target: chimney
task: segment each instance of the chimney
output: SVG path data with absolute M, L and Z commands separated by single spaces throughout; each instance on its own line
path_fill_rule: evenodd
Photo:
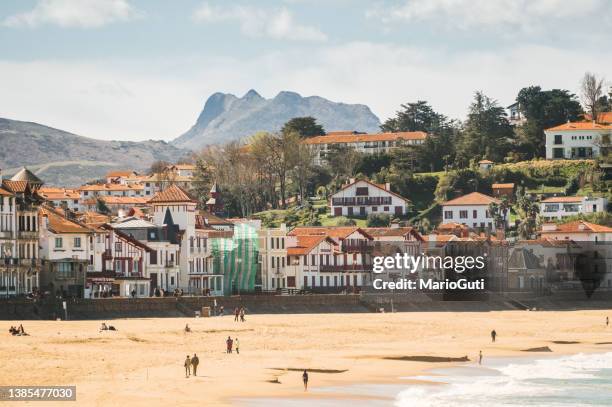
M 582 231 L 586 229 L 586 228 L 585 224 L 581 221 L 578 225 L 578 230 Z
M 385 189 L 388 191 L 390 191 L 390 184 L 391 183 L 387 182 L 385 184 Z
M 433 233 L 430 233 L 428 236 L 428 247 L 431 248 L 435 248 L 437 241 L 437 234 Z

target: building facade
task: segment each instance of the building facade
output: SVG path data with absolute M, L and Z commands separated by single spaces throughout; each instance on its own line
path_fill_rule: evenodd
M 389 183 L 380 185 L 364 180 L 354 181 L 344 186 L 337 192 L 332 195 L 329 202 L 331 216 L 366 216 L 370 214 L 387 214 L 391 216 L 401 216 L 406 214 L 409 201 L 397 194 L 391 191 Z
M 590 159 L 595 158 L 601 155 L 607 155 L 609 151 L 610 139 L 612 135 L 612 125 L 589 122 L 571 122 L 551 128 L 545 130 L 545 135 L 546 159 Z
M 490 203 L 498 205 L 502 202 L 497 199 L 481 193 L 474 192 L 442 203 L 443 224 L 452 223 L 460 223 L 474 229 L 496 231 L 496 226 L 494 216 L 490 210 Z M 507 225 L 507 213 L 502 215 Z
M 540 207 L 540 215 L 545 220 L 561 219 L 565 217 L 583 214 L 587 214 L 607 211 L 608 202 L 606 198 L 600 197 L 574 196 L 568 197 L 553 197 L 542 200 Z

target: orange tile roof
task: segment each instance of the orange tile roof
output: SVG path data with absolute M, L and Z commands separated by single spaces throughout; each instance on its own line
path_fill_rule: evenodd
M 541 201 L 543 203 L 565 203 L 582 202 L 583 198 L 582 196 L 565 196 L 561 197 L 551 197 Z
M 297 245 L 293 247 L 287 247 L 287 255 L 303 255 L 307 254 L 311 251 L 323 241 L 326 240 L 330 243 L 335 244 L 328 236 L 324 235 L 298 235 L 297 238 Z
M 95 184 L 93 185 L 84 185 L 77 189 L 79 191 L 122 191 L 137 190 L 139 191 L 144 189 L 144 186 L 141 184 L 132 184 L 128 185 L 118 184 Z
M 494 162 L 486 159 L 482 160 L 481 160 L 477 163 L 480 164 L 494 164 Z
M 493 189 L 499 189 L 514 188 L 515 184 L 513 183 L 496 183 L 492 184 L 492 186 Z
M 459 223 L 454 222 L 450 222 L 448 223 L 444 223 L 439 225 L 436 229 L 439 231 L 445 231 L 458 229 L 465 230 L 469 229 L 470 228 L 466 225 Z
M 365 230 L 356 226 L 352 226 L 328 227 L 321 227 L 296 227 L 289 232 L 288 233 L 289 236 L 304 236 L 308 235 L 319 236 L 327 236 L 332 238 L 341 239 L 345 239 L 353 233 L 358 231 L 368 238 L 372 238 Z
M 119 170 L 117 171 L 111 171 L 106 174 L 106 177 L 128 177 L 136 173 L 134 171 L 126 170 Z
M 597 122 L 599 123 L 608 124 L 612 124 L 612 112 L 599 112 Z M 592 116 L 590 114 L 586 114 L 585 117 L 587 120 L 591 120 Z
M 48 229 L 55 233 L 91 233 L 92 230 L 74 221 L 68 219 L 54 209 L 47 207 L 40 207 L 39 212 L 41 221 L 45 217 L 49 220 Z M 81 244 L 87 244 L 85 241 Z
M 373 237 L 387 237 L 404 236 L 408 234 L 413 234 L 416 239 L 422 239 L 422 236 L 414 228 L 410 227 L 371 227 L 369 228 L 364 228 L 363 230 Z
M 557 224 L 556 229 L 552 230 L 541 230 L 541 234 L 568 233 L 612 233 L 612 228 L 603 225 L 599 225 L 581 220 L 561 224 Z
M 14 193 L 22 193 L 26 191 L 28 187 L 28 181 L 20 181 L 6 180 L 2 180 L 4 188 Z
M 489 196 L 478 192 L 473 192 L 468 194 L 442 203 L 443 206 L 462 205 L 488 205 L 493 202 L 498 204 L 501 202 L 497 199 Z
M 152 203 L 160 203 L 181 202 L 185 202 L 196 203 L 196 201 L 185 191 L 180 187 L 174 184 L 166 189 L 157 193 L 157 194 L 147 202 Z
M 14 195 L 10 192 L 0 187 L 0 195 L 5 196 L 12 196 Z
M 41 196 L 47 200 L 56 200 L 69 199 L 76 200 L 80 198 L 80 194 L 76 190 L 60 188 L 48 187 L 42 187 L 36 192 Z
M 565 131 L 588 130 L 612 130 L 612 125 L 608 125 L 596 123 L 594 123 L 591 121 L 585 121 L 583 122 L 573 122 L 565 123 L 561 125 L 546 129 L 544 131 Z
M 328 144 L 349 143 L 353 143 L 373 141 L 386 141 L 409 140 L 422 140 L 426 139 L 427 135 L 425 132 L 418 131 L 416 132 L 404 132 L 388 133 L 366 134 L 344 134 L 320 136 L 309 138 L 303 141 L 306 144 Z

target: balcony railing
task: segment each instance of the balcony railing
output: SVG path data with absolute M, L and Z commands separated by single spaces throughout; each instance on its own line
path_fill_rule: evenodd
M 368 272 L 372 271 L 372 265 L 361 265 L 355 264 L 357 265 L 320 265 L 320 272 Z
M 21 239 L 34 240 L 38 239 L 39 235 L 37 231 L 19 231 L 17 237 L 18 235 L 18 239 Z
M 370 252 L 373 250 L 373 246 L 370 244 L 364 243 L 362 244 L 343 244 L 342 247 L 342 251 L 345 252 L 351 253 L 360 252 Z
M 0 238 L 5 239 L 11 239 L 13 236 L 13 232 L 11 231 L 0 231 Z
M 391 205 L 392 201 L 392 197 L 345 197 L 341 198 L 332 198 L 332 206 L 343 206 L 374 205 Z

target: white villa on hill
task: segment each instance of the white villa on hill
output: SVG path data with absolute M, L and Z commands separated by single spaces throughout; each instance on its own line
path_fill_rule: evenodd
M 313 161 L 315 165 L 322 165 L 325 161 L 325 156 L 334 145 L 351 147 L 360 153 L 367 154 L 387 153 L 394 148 L 403 145 L 418 145 L 423 143 L 427 137 L 426 133 L 421 131 L 411 132 L 382 133 L 374 134 L 367 134 L 350 131 L 338 131 L 336 132 L 331 132 L 324 136 L 313 137 L 304 140 L 304 144 L 311 146 L 314 152 L 314 156 Z
M 442 203 L 442 207 L 443 219 L 442 224 L 453 223 L 458 223 L 466 225 L 473 228 L 488 229 L 492 231 L 496 230 L 493 215 L 489 212 L 489 205 L 492 203 L 500 204 L 502 202 L 497 199 L 481 193 L 475 192 L 471 193 Z M 506 223 L 508 218 L 506 215 Z
M 596 157 L 602 154 L 607 154 L 607 148 L 605 146 L 610 144 L 610 138 L 612 135 L 612 125 L 592 122 L 570 122 L 551 128 L 545 130 L 546 145 L 546 159 L 588 159 Z
M 364 180 L 352 181 L 330 197 L 330 216 L 366 216 L 373 213 L 379 213 L 400 216 L 406 214 L 407 208 L 408 200 L 391 191 L 389 183 L 383 184 L 377 184 Z
M 545 199 L 541 202 L 540 209 L 541 216 L 546 220 L 559 219 L 574 215 L 601 212 L 605 212 L 607 209 L 608 202 L 606 198 L 598 198 L 582 196 L 572 196 L 568 197 L 553 197 Z

